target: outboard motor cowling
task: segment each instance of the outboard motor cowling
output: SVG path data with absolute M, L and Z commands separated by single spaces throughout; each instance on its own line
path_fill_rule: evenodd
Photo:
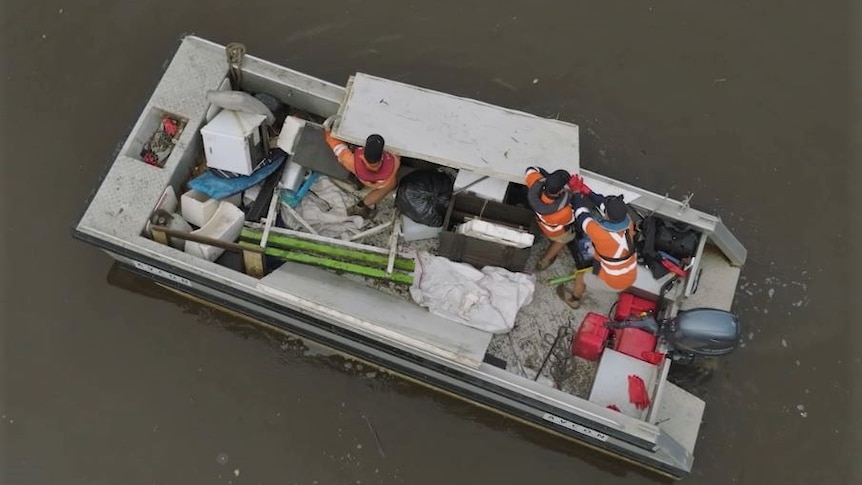
M 680 353 L 696 356 L 716 356 L 726 354 L 735 349 L 739 342 L 740 334 L 739 320 L 737 316 L 727 311 L 710 308 L 699 308 L 681 311 L 676 315 L 665 329 L 664 336 L 671 348 Z

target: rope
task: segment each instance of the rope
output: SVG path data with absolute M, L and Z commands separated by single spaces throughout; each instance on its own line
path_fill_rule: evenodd
M 545 369 L 549 361 L 553 360 L 552 366 L 558 366 L 567 361 L 570 357 L 569 353 L 565 350 L 562 354 L 558 353 L 559 348 L 558 343 L 564 339 L 570 339 L 573 334 L 572 328 L 568 326 L 559 326 L 556 335 L 546 333 L 542 335 L 543 342 L 551 346 L 545 356 L 543 361 L 533 380 L 537 381 Z
M 229 68 L 229 76 L 232 87 L 234 90 L 238 90 L 241 84 L 242 76 L 241 66 L 246 50 L 245 46 L 240 43 L 230 43 L 225 47 L 226 57 Z

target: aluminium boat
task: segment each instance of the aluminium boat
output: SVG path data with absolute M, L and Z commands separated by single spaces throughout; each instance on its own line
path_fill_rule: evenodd
M 156 215 L 185 197 L 191 180 L 206 170 L 202 131 L 226 108 L 212 102 L 212 91 L 239 91 L 275 99 L 303 122 L 281 164 L 294 163 L 337 180 L 338 168 L 322 139 L 321 122 L 337 114 L 334 135 L 358 146 L 371 131 L 384 134 L 388 149 L 402 156 L 406 170 L 438 170 L 485 181 L 465 189 L 464 214 L 475 201 L 513 213 L 528 210 L 517 202 L 527 166 L 576 171 L 593 190 L 606 195 L 622 194 L 634 212 L 683 227 L 697 235 L 694 251 L 681 274 L 670 272 L 660 277 L 641 265 L 631 293 L 658 304 L 665 322 L 698 308 L 729 312 L 746 251 L 718 217 L 672 199 L 579 167 L 578 126 L 358 72 L 342 87 L 244 53 L 234 44 L 225 46 L 191 35 L 183 37 L 128 135 L 114 155 L 73 229 L 73 237 L 105 251 L 125 268 L 190 297 L 207 302 L 511 418 L 678 480 L 691 472 L 706 402 L 668 377 L 671 367 L 684 365 L 666 345 L 670 333 L 659 335 L 655 349 L 662 358 L 648 362 L 607 347 L 594 361 L 571 355 L 572 340 L 589 314 L 612 314 L 620 296 L 587 275 L 588 296 L 575 311 L 557 298 L 547 276 L 569 274 L 576 262 L 566 250 L 546 275 L 529 272 L 547 242 L 539 236 L 527 251 L 529 263 L 519 263 L 534 285 L 529 301 L 518 309 L 513 328 L 505 332 L 491 332 L 440 315 L 414 302 L 405 283 L 393 280 L 393 259 L 409 261 L 420 253 L 442 254 L 441 236 L 415 241 L 400 240 L 393 196 L 382 202 L 375 224 L 390 218 L 388 230 L 350 244 L 280 226 L 271 209 L 281 201 L 272 185 L 262 183 L 260 191 L 272 190 L 271 203 L 254 217 L 242 197 L 237 203 L 244 216 L 242 237 L 207 247 L 207 234 L 170 227 Z M 388 262 L 367 275 L 336 264 L 332 259 L 302 259 L 289 251 L 271 252 L 267 241 L 281 237 L 375 255 Z M 650 404 L 636 407 L 628 401 L 627 374 L 641 375 Z M 501 196 L 482 196 L 481 183 L 506 187 Z M 200 246 L 219 249 L 220 257 L 210 259 Z M 461 260 L 482 268 L 482 262 L 461 254 Z M 410 282 L 410 264 L 398 270 Z M 252 233 L 258 236 L 251 245 L 245 236 Z M 455 217 L 450 205 L 447 221 Z

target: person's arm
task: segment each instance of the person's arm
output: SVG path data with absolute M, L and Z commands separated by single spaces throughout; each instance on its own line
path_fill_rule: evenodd
M 574 193 L 573 198 L 572 205 L 574 209 L 574 215 L 576 224 L 581 227 L 584 233 L 587 233 L 587 224 L 592 218 L 590 211 L 586 206 L 586 197 L 581 193 Z
M 537 181 L 548 176 L 548 172 L 540 167 L 530 166 L 525 171 L 525 185 L 529 188 Z
M 587 196 L 592 203 L 597 207 L 601 206 L 604 203 L 605 197 L 602 195 L 592 191 L 591 190 Z
M 354 157 L 352 152 L 349 148 L 346 143 L 333 137 L 329 130 L 324 130 L 324 134 L 326 142 L 332 150 L 339 162 L 343 166 L 352 173 L 354 172 Z

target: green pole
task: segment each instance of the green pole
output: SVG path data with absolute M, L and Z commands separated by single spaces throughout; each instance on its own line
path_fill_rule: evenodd
M 324 257 L 318 256 L 275 248 L 265 248 L 265 254 L 284 260 L 308 264 L 351 273 L 378 279 L 388 280 L 403 284 L 412 285 L 413 281 L 412 275 L 407 274 L 400 272 L 394 272 L 390 275 L 383 269 L 369 267 L 358 264 L 330 259 Z M 258 247 L 256 244 L 244 241 L 239 244 L 248 247 Z
M 273 248 L 310 252 L 337 258 L 359 262 L 370 265 L 386 267 L 388 263 L 388 256 L 316 242 L 296 238 L 280 234 L 270 233 L 267 244 Z M 257 243 L 261 241 L 262 233 L 244 227 L 241 234 L 241 239 Z M 394 268 L 405 271 L 414 271 L 415 263 L 412 259 L 396 258 Z

